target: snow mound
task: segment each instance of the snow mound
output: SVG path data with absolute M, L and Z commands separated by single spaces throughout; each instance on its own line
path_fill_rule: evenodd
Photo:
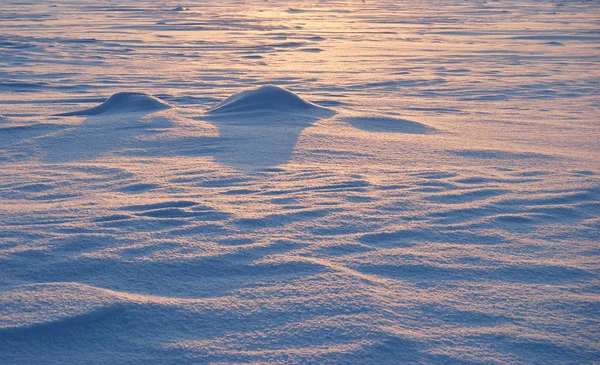
M 307 113 L 329 111 L 328 109 L 324 108 L 305 100 L 288 90 L 277 86 L 267 85 L 255 89 L 243 91 L 231 96 L 219 104 L 213 109 L 209 111 L 209 114 L 239 113 L 261 111 L 271 111 L 297 113 Z
M 147 94 L 134 92 L 121 92 L 113 95 L 101 104 L 95 107 L 84 110 L 59 114 L 61 116 L 87 116 L 108 114 L 140 112 L 153 112 L 170 108 L 170 105 L 163 101 Z
M 333 110 L 325 108 L 305 100 L 284 88 L 268 85 L 234 94 L 219 104 L 213 109 L 208 111 L 205 117 L 207 121 L 217 127 L 221 140 L 221 148 L 213 154 L 216 162 L 243 170 L 257 170 L 269 168 L 284 164 L 291 159 L 292 153 L 303 130 L 320 120 L 331 117 L 337 113 Z

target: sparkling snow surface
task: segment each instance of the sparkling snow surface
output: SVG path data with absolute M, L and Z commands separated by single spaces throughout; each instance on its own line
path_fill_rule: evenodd
M 201 364 L 205 363 L 332 364 L 590 364 L 600 362 L 600 8 L 597 1 L 505 0 L 233 1 L 1 0 L 0 5 L 0 364 Z

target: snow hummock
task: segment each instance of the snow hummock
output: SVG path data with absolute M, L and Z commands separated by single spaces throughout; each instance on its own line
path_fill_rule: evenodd
M 301 112 L 301 113 L 310 112 L 326 111 L 327 109 L 319 106 L 303 99 L 289 90 L 276 86 L 270 85 L 266 85 L 255 89 L 246 90 L 233 95 L 226 99 L 208 112 L 212 114 L 237 113 L 260 111 L 266 111 Z
M 122 92 L 114 94 L 101 104 L 95 107 L 83 110 L 58 114 L 61 116 L 87 116 L 109 114 L 119 113 L 144 112 L 153 112 L 170 108 L 170 105 L 160 99 L 144 93 L 132 92 Z
M 333 110 L 319 106 L 308 101 L 288 90 L 277 86 L 267 85 L 243 91 L 230 96 L 207 113 L 206 118 L 209 122 L 217 127 L 222 141 L 221 148 L 214 153 L 215 161 L 244 170 L 251 170 L 268 168 L 283 164 L 290 160 L 294 149 L 300 136 L 304 129 L 311 126 L 319 120 L 329 118 L 336 114 Z

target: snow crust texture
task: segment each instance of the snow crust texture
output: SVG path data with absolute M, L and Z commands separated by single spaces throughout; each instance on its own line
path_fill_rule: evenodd
M 600 205 L 599 38 L 600 9 L 595 1 L 504 0 L 500 1 L 396 0 L 246 1 L 62 0 L 0 0 L 0 365 L 76 364 L 599 364 Z

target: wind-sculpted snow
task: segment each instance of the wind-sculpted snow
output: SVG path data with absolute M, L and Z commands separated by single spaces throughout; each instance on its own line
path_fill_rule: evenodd
M 294 1 L 231 0 L 192 2 L 57 0 L 53 2 L 0 0 L 0 364 L 584 364 L 595 364 L 600 359 L 598 326 L 600 233 L 600 149 L 598 145 L 598 7 L 592 1 Z
M 69 321 L 92 321 L 99 318 L 118 303 L 117 298 L 110 295 L 108 291 L 92 288 L 76 283 L 45 283 L 43 284 L 29 284 L 0 294 L 0 305 L 3 310 L 3 317 L 0 321 L 0 333 L 8 333 L 17 329 L 44 330 L 48 330 L 51 326 L 58 327 Z
M 58 114 L 61 116 L 90 116 L 120 113 L 129 113 L 133 112 L 140 113 L 147 113 L 170 108 L 168 104 L 152 96 L 142 93 L 128 92 L 116 93 L 110 97 L 102 104 L 92 108 L 79 111 Z
M 344 119 L 349 123 L 357 128 L 362 129 L 367 131 L 395 133 L 418 134 L 426 134 L 434 132 L 436 130 L 421 123 L 408 120 L 394 118 L 376 117 L 351 117 Z
M 588 172 L 572 171 L 555 180 L 541 170 L 403 170 L 374 175 L 360 173 L 358 168 L 346 173 L 314 167 L 286 168 L 247 175 L 210 164 L 190 161 L 175 167 L 167 161 L 159 173 L 94 165 L 65 166 L 60 172 L 45 166 L 31 167 L 32 176 L 15 171 L 2 183 L 1 190 L 6 202 L 35 201 L 26 216 L 3 212 L 2 283 L 0 302 L 4 313 L 0 341 L 12 350 L 2 356 L 8 363 L 50 356 L 57 364 L 63 355 L 93 361 L 99 350 L 108 346 L 107 362 L 148 356 L 160 362 L 175 358 L 184 363 L 273 361 L 289 361 L 393 363 L 397 361 L 437 363 L 462 362 L 462 353 L 439 357 L 436 343 L 458 336 L 445 350 L 476 348 L 476 354 L 500 359 L 514 353 L 546 360 L 593 360 L 594 297 L 591 293 L 599 275 L 591 260 L 596 254 L 599 186 L 563 188 L 596 178 Z M 581 317 L 568 335 L 549 334 L 561 315 Z M 121 190 L 151 180 L 154 188 L 135 193 Z M 67 196 L 72 180 L 86 190 L 85 195 Z M 92 202 L 115 195 L 99 207 Z M 463 335 L 456 336 L 453 327 L 461 327 Z
M 336 114 L 333 110 L 316 105 L 301 98 L 288 90 L 275 86 L 267 85 L 255 89 L 242 91 L 229 97 L 208 112 L 206 120 L 218 127 L 221 140 L 232 142 L 223 144 L 223 149 L 215 154 L 215 160 L 234 167 L 245 169 L 263 169 L 283 164 L 289 160 L 303 130 L 320 120 L 329 118 Z
M 334 115 L 332 111 L 304 100 L 295 94 L 283 88 L 270 85 L 266 85 L 256 89 L 243 91 L 231 96 L 219 104 L 209 112 L 212 114 L 239 113 L 251 114 L 257 112 L 267 112 L 271 111 L 285 113 L 294 113 L 324 115 Z

